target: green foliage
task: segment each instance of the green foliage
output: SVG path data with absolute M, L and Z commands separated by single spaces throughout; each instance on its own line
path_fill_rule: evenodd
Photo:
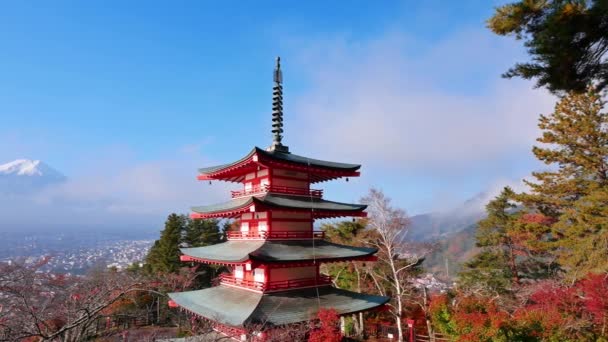
M 497 8 L 495 13 L 488 21 L 488 27 L 495 33 L 501 35 L 514 35 L 518 40 L 523 39 L 528 52 L 532 57 L 532 61 L 527 63 L 518 63 L 506 73 L 504 77 L 521 77 L 527 79 L 536 79 L 538 86 L 545 86 L 552 92 L 574 91 L 583 93 L 595 80 L 600 90 L 608 84 L 608 61 L 606 57 L 608 50 L 608 2 L 604 0 L 521 0 L 514 3 L 503 5 Z
M 478 224 L 476 239 L 480 252 L 464 264 L 464 270 L 459 275 L 459 284 L 461 288 L 469 293 L 480 294 L 484 296 L 513 295 L 523 283 L 551 277 L 556 266 L 544 247 L 546 244 L 550 221 L 546 220 L 546 216 L 525 214 L 515 206 L 514 199 L 518 196 L 507 186 L 494 200 L 490 201 L 486 208 L 488 216 Z
M 459 298 L 456 306 L 449 302 L 453 298 L 443 295 L 432 299 L 430 307 L 430 313 L 436 329 L 445 334 L 454 338 L 458 341 L 481 341 L 494 342 L 523 341 L 520 339 L 514 339 L 508 313 L 498 307 L 495 302 L 489 301 L 482 298 L 464 296 Z
M 538 248 L 547 250 L 555 255 L 569 277 L 577 278 L 588 272 L 606 271 L 607 267 L 606 256 L 606 238 L 608 234 L 607 213 L 605 209 L 608 184 L 608 114 L 602 111 L 604 104 L 600 95 L 591 88 L 586 94 L 571 94 L 563 98 L 556 106 L 554 113 L 548 116 L 541 116 L 539 127 L 544 131 L 538 141 L 547 145 L 540 147 L 535 147 L 533 151 L 537 158 L 547 164 L 557 166 L 556 170 L 533 173 L 537 182 L 528 182 L 531 191 L 518 197 L 530 211 L 537 211 L 547 217 L 549 221 L 544 226 L 549 228 L 551 239 L 546 245 L 537 244 Z M 530 241 L 535 241 L 532 234 Z
M 486 208 L 488 214 L 487 218 L 479 222 L 476 235 L 477 247 L 481 248 L 480 252 L 464 264 L 464 269 L 459 275 L 459 286 L 465 289 L 482 293 L 486 295 L 504 294 L 510 292 L 512 284 L 519 282 L 518 273 L 515 257 L 515 245 L 507 233 L 513 225 L 514 219 L 512 199 L 514 194 L 510 188 L 506 187 L 501 194 L 489 203 Z
M 161 232 L 160 239 L 155 241 L 146 258 L 146 267 L 148 271 L 155 273 L 174 273 L 182 266 L 180 262 L 180 245 L 182 238 L 182 232 L 185 230 L 187 219 L 186 215 L 178 215 L 172 212 L 168 217 L 165 223 L 165 227 Z
M 155 241 L 146 258 L 144 268 L 147 273 L 159 274 L 178 274 L 181 268 L 188 266 L 180 261 L 180 247 L 199 247 L 218 243 L 223 241 L 223 234 L 221 233 L 218 220 L 195 220 L 191 219 L 186 215 L 178 215 L 174 213 L 167 217 L 163 231 L 159 239 Z M 216 267 L 200 264 L 196 264 L 196 284 L 200 287 L 209 286 L 213 277 L 217 272 Z
M 182 242 L 185 247 L 200 247 L 215 244 L 223 241 L 223 237 L 217 220 L 211 219 L 208 220 L 194 219 L 187 218 Z
M 554 227 L 554 232 L 560 236 L 556 243 L 558 247 L 559 261 L 568 272 L 569 276 L 574 279 L 579 279 L 581 275 L 589 273 L 608 273 L 608 189 L 604 187 L 594 191 L 575 202 L 572 208 L 567 208 Z
M 362 287 L 366 287 L 364 283 L 369 281 L 363 269 L 364 263 L 356 262 L 351 263 L 323 264 L 323 270 L 332 277 L 337 287 L 350 290 L 361 291 Z M 325 232 L 327 240 L 334 243 L 345 244 L 356 246 L 363 246 L 364 242 L 363 237 L 366 236 L 365 227 L 365 222 L 360 220 L 354 221 L 342 221 L 335 223 L 325 224 L 320 228 Z
M 365 228 L 365 223 L 360 220 L 353 221 L 344 221 L 338 222 L 334 224 L 325 224 L 320 228 L 325 232 L 327 240 L 337 243 L 341 243 L 345 244 L 356 243 L 357 238 L 361 236 Z

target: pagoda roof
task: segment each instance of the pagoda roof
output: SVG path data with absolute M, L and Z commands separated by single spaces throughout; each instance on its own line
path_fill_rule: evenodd
M 196 213 L 193 217 L 198 218 L 221 217 L 228 217 L 235 216 L 241 213 L 250 211 L 250 207 L 262 208 L 269 207 L 275 209 L 280 209 L 302 211 L 312 211 L 315 218 L 322 218 L 348 216 L 364 216 L 362 212 L 367 206 L 365 205 L 344 203 L 325 200 L 320 198 L 301 196 L 279 195 L 277 194 L 267 193 L 260 196 L 254 196 L 238 198 L 222 203 L 204 206 L 198 206 L 190 208 Z
M 246 173 L 257 169 L 258 165 L 268 166 L 272 165 L 276 166 L 285 165 L 299 166 L 302 171 L 309 171 L 311 174 L 311 182 L 319 182 L 346 176 L 358 176 L 361 165 L 346 163 L 327 161 L 311 158 L 277 150 L 272 151 L 268 151 L 258 147 L 254 147 L 246 156 L 234 162 L 225 164 L 198 169 L 200 174 L 198 179 L 218 179 L 237 182 L 242 182 Z M 324 174 L 318 174 L 323 171 L 329 171 Z
M 249 260 L 269 263 L 276 262 L 294 262 L 315 260 L 320 261 L 338 261 L 369 257 L 377 252 L 377 248 L 355 247 L 337 244 L 322 240 L 310 240 L 261 240 L 229 241 L 209 246 L 190 248 L 182 248 L 181 252 L 185 255 L 199 261 L 218 263 L 243 263 Z
M 236 327 L 244 327 L 250 325 L 263 324 L 267 326 L 278 326 L 312 320 L 316 318 L 320 308 L 334 308 L 338 314 L 343 315 L 374 309 L 385 304 L 389 301 L 389 297 L 362 294 L 335 288 L 328 286 L 316 288 L 299 289 L 268 293 L 259 293 L 227 286 L 220 285 L 215 287 L 194 291 L 175 293 L 169 293 L 169 297 L 179 306 L 195 314 L 220 323 Z

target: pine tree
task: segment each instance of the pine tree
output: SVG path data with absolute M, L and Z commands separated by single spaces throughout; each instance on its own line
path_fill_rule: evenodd
M 557 166 L 556 170 L 534 173 L 537 182 L 528 182 L 531 191 L 518 197 L 530 211 L 542 214 L 551 219 L 549 234 L 551 241 L 546 246 L 548 251 L 553 252 L 567 275 L 577 278 L 584 275 L 588 271 L 599 271 L 606 270 L 606 237 L 608 233 L 607 214 L 604 208 L 608 186 L 608 114 L 601 112 L 604 105 L 600 95 L 591 88 L 586 94 L 571 94 L 562 98 L 551 115 L 541 116 L 539 126 L 543 131 L 542 137 L 537 140 L 547 145 L 543 147 L 534 147 L 533 151 L 537 158 L 549 165 Z
M 222 242 L 222 235 L 220 231 L 219 222 L 213 219 L 204 220 L 202 219 L 189 219 L 188 217 L 183 240 L 183 244 L 188 247 L 198 247 L 210 245 Z
M 594 191 L 575 202 L 573 207 L 567 209 L 554 226 L 554 230 L 560 237 L 556 242 L 560 264 L 562 264 L 571 279 L 579 279 L 590 273 L 595 273 L 599 274 L 608 272 L 608 188 L 604 187 Z
M 510 292 L 513 286 L 519 283 L 519 271 L 517 267 L 515 245 L 508 234 L 514 225 L 516 218 L 514 212 L 515 206 L 512 201 L 515 194 L 509 187 L 505 187 L 499 195 L 486 206 L 488 217 L 478 223 L 476 235 L 476 245 L 482 250 L 464 265 L 464 269 L 459 275 L 459 285 L 464 289 L 471 292 L 480 292 L 486 295 L 504 294 Z
M 172 273 L 178 271 L 181 266 L 180 259 L 180 245 L 182 238 L 182 234 L 185 228 L 187 218 L 183 215 L 178 215 L 172 212 L 168 217 L 165 223 L 165 227 L 161 232 L 160 239 L 155 241 L 146 258 L 146 270 L 155 273 Z
M 531 193 L 520 198 L 527 204 L 532 206 L 542 213 L 551 217 L 558 217 L 565 208 L 571 208 L 573 203 L 597 189 L 608 185 L 608 114 L 601 112 L 604 104 L 599 94 L 591 88 L 587 93 L 583 94 L 572 93 L 562 98 L 555 107 L 555 112 L 548 116 L 541 115 L 539 127 L 543 132 L 538 141 L 546 145 L 542 147 L 535 146 L 532 151 L 538 159 L 549 165 L 554 165 L 559 168 L 554 171 L 534 172 L 535 182 L 526 182 L 531 188 Z
M 488 26 L 495 34 L 515 36 L 519 40 L 524 40 L 524 44 L 532 58 L 531 62 L 517 64 L 504 75 L 504 77 L 521 77 L 527 79 L 537 79 L 537 86 L 546 86 L 551 92 L 575 91 L 583 93 L 588 85 L 595 83 L 601 88 L 608 86 L 608 60 L 605 56 L 608 52 L 608 1 L 602 0 L 521 0 L 499 6 L 494 15 L 488 22 Z

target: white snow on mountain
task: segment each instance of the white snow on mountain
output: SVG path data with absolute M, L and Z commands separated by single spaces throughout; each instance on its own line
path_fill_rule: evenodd
M 18 159 L 13 161 L 0 165 L 0 192 L 17 194 L 24 193 L 29 193 L 42 189 L 48 185 L 53 184 L 60 183 L 66 180 L 65 176 L 45 163 L 39 160 L 23 159 Z
M 60 174 L 58 172 L 39 160 L 22 159 L 18 159 L 11 162 L 4 164 L 0 165 L 0 174 L 7 175 L 12 174 L 16 175 L 31 176 L 47 176 L 49 175 L 54 177 Z

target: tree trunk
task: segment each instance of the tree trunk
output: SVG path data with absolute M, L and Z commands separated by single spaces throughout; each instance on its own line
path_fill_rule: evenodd
M 402 326 L 401 317 L 396 315 L 395 317 L 398 331 L 398 341 L 400 342 L 404 342 L 403 335 L 403 330 Z
M 361 330 L 360 333 L 360 337 L 363 338 L 364 338 L 365 330 L 363 315 L 363 314 L 361 311 L 359 314 L 359 325 Z
M 431 321 L 428 312 L 429 305 L 428 300 L 428 295 L 427 291 L 426 286 L 423 286 L 423 301 L 425 317 L 426 324 L 430 342 L 435 342 L 435 336 Z

